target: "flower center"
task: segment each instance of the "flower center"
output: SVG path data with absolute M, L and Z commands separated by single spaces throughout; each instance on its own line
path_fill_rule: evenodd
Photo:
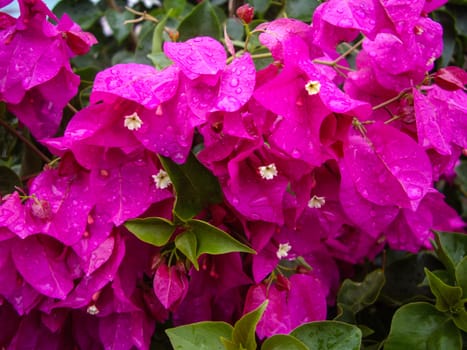
M 270 180 L 277 176 L 278 172 L 276 167 L 274 163 L 271 163 L 271 164 L 264 166 L 259 166 L 258 169 L 260 174 L 263 179 Z
M 278 249 L 276 253 L 277 258 L 280 259 L 287 257 L 289 252 L 292 248 L 290 244 L 288 242 L 286 243 L 280 243 Z
M 125 115 L 124 125 L 127 129 L 131 131 L 139 129 L 143 123 L 143 122 L 140 118 L 136 112 L 133 113 L 133 114 L 126 116 Z
M 167 172 L 161 169 L 156 175 L 152 175 L 152 177 L 156 185 L 156 188 L 160 189 L 164 189 L 171 185 L 172 183 L 169 176 Z
M 322 197 L 314 195 L 309 201 L 308 203 L 308 207 L 311 208 L 321 208 L 325 203 L 325 197 Z
M 309 95 L 314 95 L 319 93 L 321 85 L 319 81 L 318 81 L 311 80 L 306 83 L 305 88 Z

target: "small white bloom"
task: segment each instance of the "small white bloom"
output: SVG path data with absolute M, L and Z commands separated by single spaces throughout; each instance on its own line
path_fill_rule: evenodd
M 87 309 L 87 313 L 91 315 L 96 315 L 101 311 L 94 305 L 90 305 Z
M 319 81 L 315 81 L 311 80 L 306 83 L 305 88 L 309 95 L 314 95 L 319 93 L 321 85 Z
M 167 172 L 161 169 L 156 175 L 152 175 L 152 177 L 158 189 L 164 189 L 171 185 L 172 183 L 169 176 Z
M 262 178 L 268 180 L 270 180 L 277 176 L 278 172 L 276 167 L 274 163 L 271 163 L 271 164 L 264 166 L 257 167 Z
M 102 28 L 103 34 L 108 37 L 112 36 L 114 33 L 109 23 L 107 18 L 104 16 L 99 19 Z
M 278 249 L 276 253 L 277 258 L 280 259 L 287 257 L 289 252 L 291 249 L 292 248 L 290 244 L 288 243 L 283 243 L 285 244 L 280 243 Z
M 124 125 L 126 128 L 132 131 L 134 130 L 138 130 L 141 126 L 143 123 L 143 122 L 140 118 L 136 112 L 133 113 L 133 114 L 126 116 L 125 115 Z
M 321 208 L 325 203 L 325 197 L 322 197 L 314 195 L 309 201 L 308 203 L 308 207 L 311 208 Z

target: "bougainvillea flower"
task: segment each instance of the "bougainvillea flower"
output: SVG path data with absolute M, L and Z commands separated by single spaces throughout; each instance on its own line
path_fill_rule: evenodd
M 190 279 L 188 292 L 185 298 L 173 315 L 174 323 L 179 325 L 199 321 L 216 319 L 231 322 L 239 317 L 241 312 L 243 299 L 240 292 L 240 288 L 248 285 L 252 282 L 243 270 L 241 256 L 237 253 L 231 253 L 214 256 L 205 255 L 200 258 L 200 271 L 192 269 L 190 273 Z
M 164 307 L 172 311 L 176 310 L 185 297 L 188 291 L 188 280 L 186 271 L 184 271 L 183 264 L 168 266 L 165 264 L 160 264 L 156 271 L 153 282 L 154 292 Z
M 278 290 L 276 283 L 268 288 L 264 283 L 250 287 L 245 302 L 244 314 L 256 308 L 266 300 L 270 301 L 256 329 L 257 335 L 261 338 L 269 337 L 275 334 L 287 334 L 295 328 L 303 323 L 325 319 L 326 315 L 326 305 L 325 294 L 319 281 L 315 278 L 311 276 L 303 274 L 295 274 L 290 277 L 290 290 Z
M 47 17 L 57 20 L 55 16 L 41 0 L 19 2 L 21 14 L 14 24 L 9 21 L 1 21 L 11 25 L 0 28 L 0 61 L 9 63 L 3 65 L 0 69 L 0 100 L 6 102 L 8 107 L 31 131 L 36 138 L 50 137 L 56 132 L 60 123 L 63 109 L 71 98 L 76 94 L 79 83 L 79 77 L 73 73 L 69 61 L 74 55 L 85 53 L 96 40 L 91 34 L 82 32 L 67 16 L 63 17 L 56 26 L 48 21 Z
M 451 91 L 445 90 L 435 85 L 428 90 L 426 95 L 414 89 L 414 100 L 415 114 L 419 144 L 425 148 L 432 148 L 442 155 L 451 155 L 454 144 L 463 148 L 467 148 L 467 124 L 465 116 L 467 112 L 467 108 L 465 107 L 466 97 L 465 93 L 461 90 Z
M 284 18 L 280 18 L 270 22 L 263 23 L 257 26 L 256 30 L 260 31 L 259 39 L 262 45 L 266 46 L 271 52 L 273 56 L 276 60 L 282 60 L 284 48 L 283 45 L 287 38 L 292 35 L 295 35 L 304 39 L 304 40 L 308 40 L 310 35 L 311 27 L 305 23 L 294 19 Z
M 386 232 L 387 241 L 392 248 L 398 250 L 404 250 L 412 252 L 416 252 L 423 248 L 431 248 L 431 241 L 433 237 L 432 229 L 450 232 L 457 231 L 462 231 L 465 225 L 459 217 L 453 208 L 449 207 L 444 201 L 443 195 L 437 191 L 426 195 L 416 211 L 409 209 L 401 209 L 397 217 Z
M 364 198 L 378 205 L 395 205 L 408 208 L 416 209 L 423 198 L 428 192 L 432 191 L 432 173 L 430 161 L 423 149 L 409 136 L 388 125 L 377 123 L 368 127 L 368 132 L 366 137 L 359 135 L 351 136 L 344 157 L 344 161 L 357 190 Z M 372 168 L 372 173 L 366 170 Z

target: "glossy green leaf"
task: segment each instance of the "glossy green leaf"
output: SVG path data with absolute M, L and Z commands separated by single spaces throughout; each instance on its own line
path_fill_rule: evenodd
M 272 0 L 249 0 L 248 3 L 255 8 L 255 12 L 257 12 L 261 14 L 265 13 L 269 8 L 271 6 Z
M 458 310 L 457 311 L 452 313 L 451 317 L 457 327 L 467 333 L 467 312 L 465 308 L 465 304 L 461 302 L 458 306 Z
M 170 221 L 166 219 L 158 217 L 150 217 L 148 218 L 143 218 L 133 219 L 125 222 L 125 227 L 138 238 L 143 241 L 152 245 L 160 247 L 166 245 L 176 228 L 176 226 Z
M 232 252 L 242 252 L 255 254 L 255 251 L 246 245 L 233 238 L 232 236 L 218 228 L 204 221 L 194 219 L 187 221 L 187 225 L 195 235 L 197 240 L 197 257 L 205 253 L 213 255 L 225 254 Z
M 133 14 L 127 11 L 120 12 L 110 8 L 105 11 L 105 18 L 107 19 L 108 23 L 112 30 L 114 38 L 116 39 L 118 43 L 122 43 L 128 36 L 130 34 L 132 25 L 123 23 L 127 20 L 133 19 Z
M 166 15 L 156 26 L 153 33 L 152 44 L 152 48 L 151 53 L 147 56 L 153 63 L 156 68 L 160 70 L 172 64 L 172 61 L 164 54 L 163 50 L 164 34 L 164 30 L 168 19 L 171 15 L 173 11 L 171 8 Z
M 435 231 L 436 239 L 434 243 L 437 255 L 443 263 L 454 280 L 455 276 L 455 269 L 458 264 L 462 261 L 467 254 L 467 235 L 463 234 L 447 232 Z
M 463 292 L 463 298 L 467 298 L 467 257 L 463 257 L 465 258 L 456 266 L 455 272 L 457 285 L 462 288 Z
M 448 312 L 454 307 L 459 304 L 459 302 L 462 296 L 462 290 L 460 287 L 456 287 L 445 284 L 443 281 L 430 271 L 428 269 L 424 269 L 427 276 L 431 291 L 436 298 L 436 302 L 435 307 L 440 311 L 444 312 Z
M 442 268 L 442 264 L 431 253 L 425 252 L 421 252 L 417 254 L 405 254 L 401 257 L 389 262 L 385 269 L 385 274 L 386 282 L 381 292 L 384 298 L 391 300 L 391 302 L 397 305 L 401 305 L 413 300 L 413 296 L 422 295 L 425 297 L 432 297 L 428 285 L 423 283 L 425 278 L 424 267 L 426 266 L 432 270 Z
M 186 6 L 186 0 L 165 0 L 161 2 L 164 9 L 169 15 L 171 17 L 176 17 L 181 15 Z
M 231 340 L 223 337 L 221 337 L 221 341 L 224 346 L 225 350 L 240 350 L 240 349 L 239 345 L 238 345 Z
M 53 11 L 60 19 L 65 12 L 76 22 L 80 25 L 83 30 L 89 30 L 99 19 L 103 14 L 96 5 L 89 1 L 65 0 L 60 0 L 54 8 Z
M 174 209 L 175 215 L 182 220 L 186 220 L 190 219 L 199 213 L 204 208 L 210 204 L 221 203 L 222 197 L 220 186 L 216 177 L 198 161 L 194 155 L 190 154 L 185 163 L 180 165 L 167 158 L 161 156 L 160 159 L 163 166 L 169 175 L 176 192 L 176 199 Z
M 283 349 L 292 350 L 309 350 L 309 348 L 302 342 L 296 338 L 290 335 L 278 334 L 266 339 L 262 345 L 261 350 L 285 350 Z
M 406 304 L 397 310 L 393 318 L 389 335 L 385 343 L 384 350 L 399 350 L 403 349 L 418 350 L 437 350 L 441 349 L 460 350 L 462 346 L 460 332 L 456 327 L 449 319 L 447 315 L 437 310 L 433 305 L 423 302 Z
M 321 1 L 313 0 L 287 0 L 285 9 L 288 16 L 294 18 L 298 19 L 303 21 L 310 22 L 315 9 L 317 8 Z
M 178 27 L 178 30 L 180 34 L 179 41 L 185 41 L 196 36 L 209 36 L 219 40 L 221 37 L 221 26 L 217 16 L 212 6 L 209 1 L 203 1 L 198 4 L 181 22 Z
M 266 299 L 260 306 L 248 313 L 244 315 L 235 323 L 232 335 L 232 339 L 233 343 L 237 344 L 241 348 L 248 350 L 256 350 L 257 346 L 255 333 L 256 331 L 256 327 L 262 316 L 269 302 Z
M 355 282 L 349 279 L 347 279 L 343 282 L 339 291 L 337 301 L 339 312 L 338 316 L 334 319 L 347 322 L 354 322 L 354 315 L 366 307 L 373 304 L 377 299 L 385 283 L 385 278 L 382 270 L 378 269 L 368 274 L 362 282 Z
M 206 322 L 200 322 L 174 328 L 170 328 L 165 331 L 169 338 L 174 349 L 181 350 L 224 350 L 224 347 L 221 341 L 221 337 L 230 338 L 232 333 L 232 326 L 224 322 L 216 322 L 208 321 Z
M 5 195 L 14 191 L 15 190 L 15 186 L 21 187 L 21 180 L 17 174 L 12 170 L 9 168 L 5 166 L 0 166 L 0 196 Z
M 298 327 L 289 334 L 297 338 L 311 349 L 316 350 L 359 350 L 360 348 L 362 335 L 361 331 L 357 326 L 337 321 L 323 321 L 319 322 L 313 322 L 302 325 Z
M 197 271 L 199 269 L 199 265 L 197 259 L 198 258 L 197 251 L 197 240 L 196 236 L 193 232 L 189 231 L 185 231 L 176 237 L 175 244 L 176 248 L 180 250 L 193 264 Z

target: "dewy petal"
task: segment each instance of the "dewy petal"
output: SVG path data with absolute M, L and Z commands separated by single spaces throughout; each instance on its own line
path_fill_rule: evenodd
M 215 75 L 225 68 L 227 56 L 223 47 L 219 42 L 212 38 L 208 37 L 198 37 L 180 43 L 164 42 L 164 52 L 182 71 L 189 79 L 195 79 L 202 75 Z
M 350 136 L 349 143 L 344 155 L 344 160 L 356 187 L 359 193 L 368 200 L 379 205 L 398 205 L 404 207 L 410 207 L 415 210 L 423 198 L 428 192 L 432 191 L 432 171 L 429 159 L 423 149 L 409 136 L 390 126 L 377 123 L 368 127 L 367 141 L 360 135 Z M 372 169 L 371 173 L 368 169 Z
M 154 67 L 142 64 L 131 63 L 119 64 L 98 73 L 95 79 L 91 96 L 91 102 L 95 102 L 108 99 L 108 95 L 115 95 L 135 102 L 149 109 L 155 109 L 162 102 L 171 99 L 177 91 L 178 83 L 178 70 L 173 67 L 169 67 L 162 71 L 157 71 Z
M 250 55 L 247 53 L 238 58 L 235 58 L 229 66 L 223 72 L 221 76 L 221 80 L 215 109 L 221 111 L 232 112 L 240 109 L 251 97 L 255 87 L 256 73 L 253 61 Z
M 12 249 L 12 255 L 16 266 L 23 277 L 29 283 L 38 291 L 45 295 L 53 298 L 64 299 L 73 288 L 74 284 L 66 265 L 60 256 L 64 247 L 52 239 L 43 237 L 40 239 L 36 236 L 31 236 L 27 238 L 16 242 Z

